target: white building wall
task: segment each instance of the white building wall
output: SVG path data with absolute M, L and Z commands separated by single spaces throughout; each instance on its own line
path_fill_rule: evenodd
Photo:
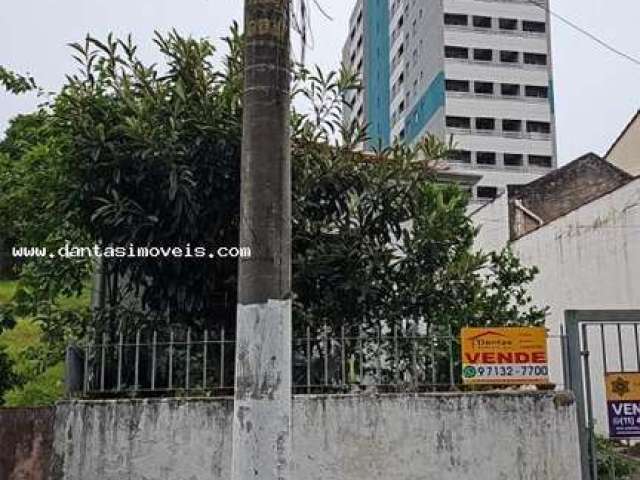
M 525 265 L 536 266 L 541 271 L 529 290 L 535 304 L 550 307 L 546 325 L 552 335 L 558 335 L 566 310 L 640 309 L 640 178 L 628 184 L 547 224 L 511 243 L 514 252 Z M 506 198 L 499 198 L 474 215 L 474 221 L 481 226 L 475 248 L 487 251 L 500 249 L 508 243 L 508 215 Z M 591 363 L 594 409 L 598 430 L 604 434 L 607 424 L 604 395 L 603 366 L 599 332 L 592 330 L 589 340 L 592 350 Z M 622 327 L 624 369 L 637 370 L 633 327 Z M 605 328 L 605 340 L 609 371 L 621 371 L 616 331 Z M 554 383 L 562 384 L 562 359 L 559 343 L 550 341 L 551 378 Z M 502 224 L 500 218 L 506 219 Z

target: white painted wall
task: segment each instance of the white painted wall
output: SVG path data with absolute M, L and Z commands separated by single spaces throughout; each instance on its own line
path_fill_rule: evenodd
M 550 307 L 546 325 L 551 334 L 558 334 L 567 310 L 640 309 L 640 178 L 615 191 L 579 208 L 511 243 L 513 250 L 525 265 L 536 265 L 541 271 L 530 290 L 535 304 Z M 476 242 L 476 248 L 486 250 L 499 249 L 508 242 L 508 230 L 506 198 L 501 198 L 474 214 L 475 223 L 482 226 Z M 601 340 L 599 331 L 591 330 L 589 337 L 594 407 L 598 431 L 605 432 L 607 427 L 605 404 Z M 623 367 L 620 363 L 617 334 L 612 328 L 605 328 L 605 347 L 608 360 L 608 371 L 620 371 Z M 622 327 L 623 357 L 625 370 L 637 370 L 634 334 L 631 327 Z M 562 383 L 562 368 L 561 351 L 557 342 L 550 342 L 551 380 L 556 383 Z M 505 223 L 497 222 L 504 217 Z
M 297 480 L 502 480 L 521 478 L 532 480 L 579 480 L 580 475 L 575 405 L 568 394 L 519 392 L 509 393 L 359 396 L 304 396 L 295 398 L 293 422 L 293 477 Z M 233 406 L 230 400 L 195 399 L 173 400 L 72 402 L 57 405 L 54 480 L 228 480 L 231 461 L 231 431 Z

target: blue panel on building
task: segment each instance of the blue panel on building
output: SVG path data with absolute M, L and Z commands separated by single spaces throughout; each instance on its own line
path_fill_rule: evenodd
M 388 146 L 390 142 L 390 117 L 389 113 L 390 103 L 389 81 L 390 73 L 389 48 L 389 0 L 365 0 L 366 4 L 365 49 L 365 63 L 367 70 L 366 87 L 367 121 L 369 125 L 368 133 L 371 139 L 367 144 L 371 147 L 377 147 L 381 143 L 383 147 Z
M 440 72 L 431 83 L 421 98 L 406 118 L 405 127 L 405 140 L 412 143 L 440 108 L 444 106 L 445 102 L 445 77 L 444 72 Z

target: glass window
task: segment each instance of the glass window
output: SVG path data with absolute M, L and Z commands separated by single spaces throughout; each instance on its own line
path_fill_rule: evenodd
M 502 130 L 506 132 L 521 132 L 522 130 L 522 122 L 521 120 L 509 119 L 503 119 L 502 122 Z
M 446 89 L 447 91 L 462 92 L 469 92 L 470 88 L 470 82 L 463 80 L 455 80 L 447 79 L 445 83 Z
M 477 186 L 477 196 L 479 199 L 486 200 L 494 199 L 497 197 L 498 191 L 497 187 L 485 186 Z
M 504 165 L 507 166 L 522 166 L 523 164 L 523 154 L 504 153 Z
M 473 56 L 474 60 L 479 61 L 492 61 L 493 57 L 493 51 L 490 49 L 474 49 L 473 54 Z
M 552 168 L 552 157 L 544 155 L 529 155 L 528 157 L 529 165 L 540 167 L 548 168 Z
M 483 16 L 473 16 L 473 26 L 479 28 L 491 28 L 492 26 L 492 21 L 491 17 Z
M 445 57 L 447 58 L 468 59 L 469 53 L 469 49 L 464 47 L 450 46 L 445 46 Z
M 531 53 L 524 53 L 524 63 L 526 64 L 537 65 L 546 65 L 547 63 L 547 55 L 545 54 Z
M 520 95 L 520 86 L 517 84 L 501 84 L 501 94 L 505 96 L 516 96 Z
M 494 152 L 477 152 L 476 155 L 476 163 L 479 165 L 495 165 L 496 163 L 496 153 Z
M 517 19 L 507 18 L 500 18 L 499 21 L 499 28 L 502 30 L 517 30 L 518 23 Z
M 545 33 L 546 31 L 546 25 L 544 22 L 532 21 L 522 21 L 522 30 L 526 32 Z
M 515 51 L 500 51 L 500 61 L 504 63 L 517 63 L 519 60 L 519 52 Z
M 494 92 L 494 87 L 493 83 L 489 82 L 480 82 L 476 81 L 475 83 L 474 81 L 474 92 L 477 94 L 493 94 Z
M 471 121 L 469 117 L 446 116 L 446 126 L 451 128 L 470 129 Z
M 526 127 L 528 133 L 534 133 L 549 134 L 551 129 L 549 122 L 533 121 L 527 121 L 527 125 Z
M 525 95 L 529 97 L 548 98 L 548 87 L 544 86 L 536 86 L 526 85 L 525 88 Z
M 461 14 L 455 14 L 445 13 L 444 17 L 444 21 L 445 25 L 449 25 L 466 26 L 468 25 L 468 16 Z
M 475 119 L 475 125 L 476 129 L 481 130 L 494 130 L 495 128 L 495 118 L 481 117 Z

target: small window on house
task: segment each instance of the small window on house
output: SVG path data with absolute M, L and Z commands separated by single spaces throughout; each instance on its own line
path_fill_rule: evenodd
M 397 28 L 399 28 L 403 26 L 404 22 L 404 15 L 401 15 L 397 23 Z
M 444 21 L 445 25 L 468 26 L 468 16 L 461 14 L 455 14 L 445 13 L 444 17 Z
M 533 121 L 527 121 L 526 129 L 528 133 L 532 133 L 549 134 L 551 129 L 549 122 Z
M 501 94 L 504 96 L 516 96 L 520 95 L 520 86 L 517 84 L 501 84 Z
M 469 53 L 469 49 L 464 47 L 450 46 L 445 46 L 445 57 L 448 58 L 464 59 L 468 59 Z
M 449 160 L 453 162 L 464 163 L 471 163 L 471 152 L 466 150 L 453 150 L 449 155 Z
M 548 87 L 544 86 L 536 86 L 526 85 L 525 88 L 525 95 L 529 97 L 548 98 Z
M 552 157 L 544 155 L 529 155 L 528 158 L 529 165 L 546 168 L 552 168 Z
M 480 82 L 476 81 L 475 83 L 474 81 L 474 92 L 477 94 L 489 94 L 489 95 L 494 93 L 494 87 L 493 83 L 489 82 Z
M 353 40 L 355 39 L 356 32 L 356 28 L 354 27 L 351 32 L 350 35 L 350 39 Z
M 357 43 L 357 47 L 360 48 L 362 46 L 363 38 L 364 37 L 360 36 Z
M 445 83 L 446 89 L 447 91 L 460 92 L 469 92 L 470 88 L 470 82 L 463 80 L 455 80 L 447 79 Z
M 480 117 L 475 119 L 475 126 L 477 130 L 494 130 L 495 128 L 495 119 L 493 118 L 484 117 Z
M 521 132 L 522 130 L 522 122 L 521 120 L 509 119 L 505 119 L 503 120 L 502 121 L 502 130 L 505 132 Z
M 405 136 L 405 129 L 402 129 L 399 134 L 399 138 L 400 140 L 404 140 Z
M 501 51 L 500 54 L 500 61 L 504 63 L 517 63 L 519 60 L 519 52 L 515 51 Z
M 513 167 L 518 166 L 522 166 L 523 164 L 523 154 L 505 153 L 504 156 L 504 165 L 507 166 L 511 166 Z
M 547 54 L 529 53 L 524 53 L 524 63 L 532 65 L 547 65 Z
M 491 28 L 492 26 L 492 21 L 491 17 L 481 16 L 473 16 L 473 26 L 479 28 Z
M 471 125 L 471 121 L 469 117 L 447 116 L 446 119 L 446 126 L 452 128 L 466 129 L 470 129 Z
M 522 21 L 522 30 L 526 32 L 542 33 L 546 33 L 546 25 L 544 22 L 532 21 Z
M 404 111 L 405 107 L 405 102 L 406 101 L 402 100 L 399 105 L 398 109 L 398 113 L 402 113 Z
M 473 54 L 473 56 L 474 60 L 479 61 L 492 61 L 493 57 L 493 51 L 490 49 L 474 49 Z
M 517 30 L 518 24 L 518 23 L 517 19 L 505 18 L 500 18 L 499 21 L 499 28 L 502 30 Z
M 476 155 L 476 163 L 479 165 L 495 165 L 496 163 L 496 153 L 494 152 L 477 152 Z
M 485 186 L 477 186 L 477 195 L 478 199 L 485 200 L 489 200 L 494 199 L 498 196 L 498 191 L 497 187 Z

